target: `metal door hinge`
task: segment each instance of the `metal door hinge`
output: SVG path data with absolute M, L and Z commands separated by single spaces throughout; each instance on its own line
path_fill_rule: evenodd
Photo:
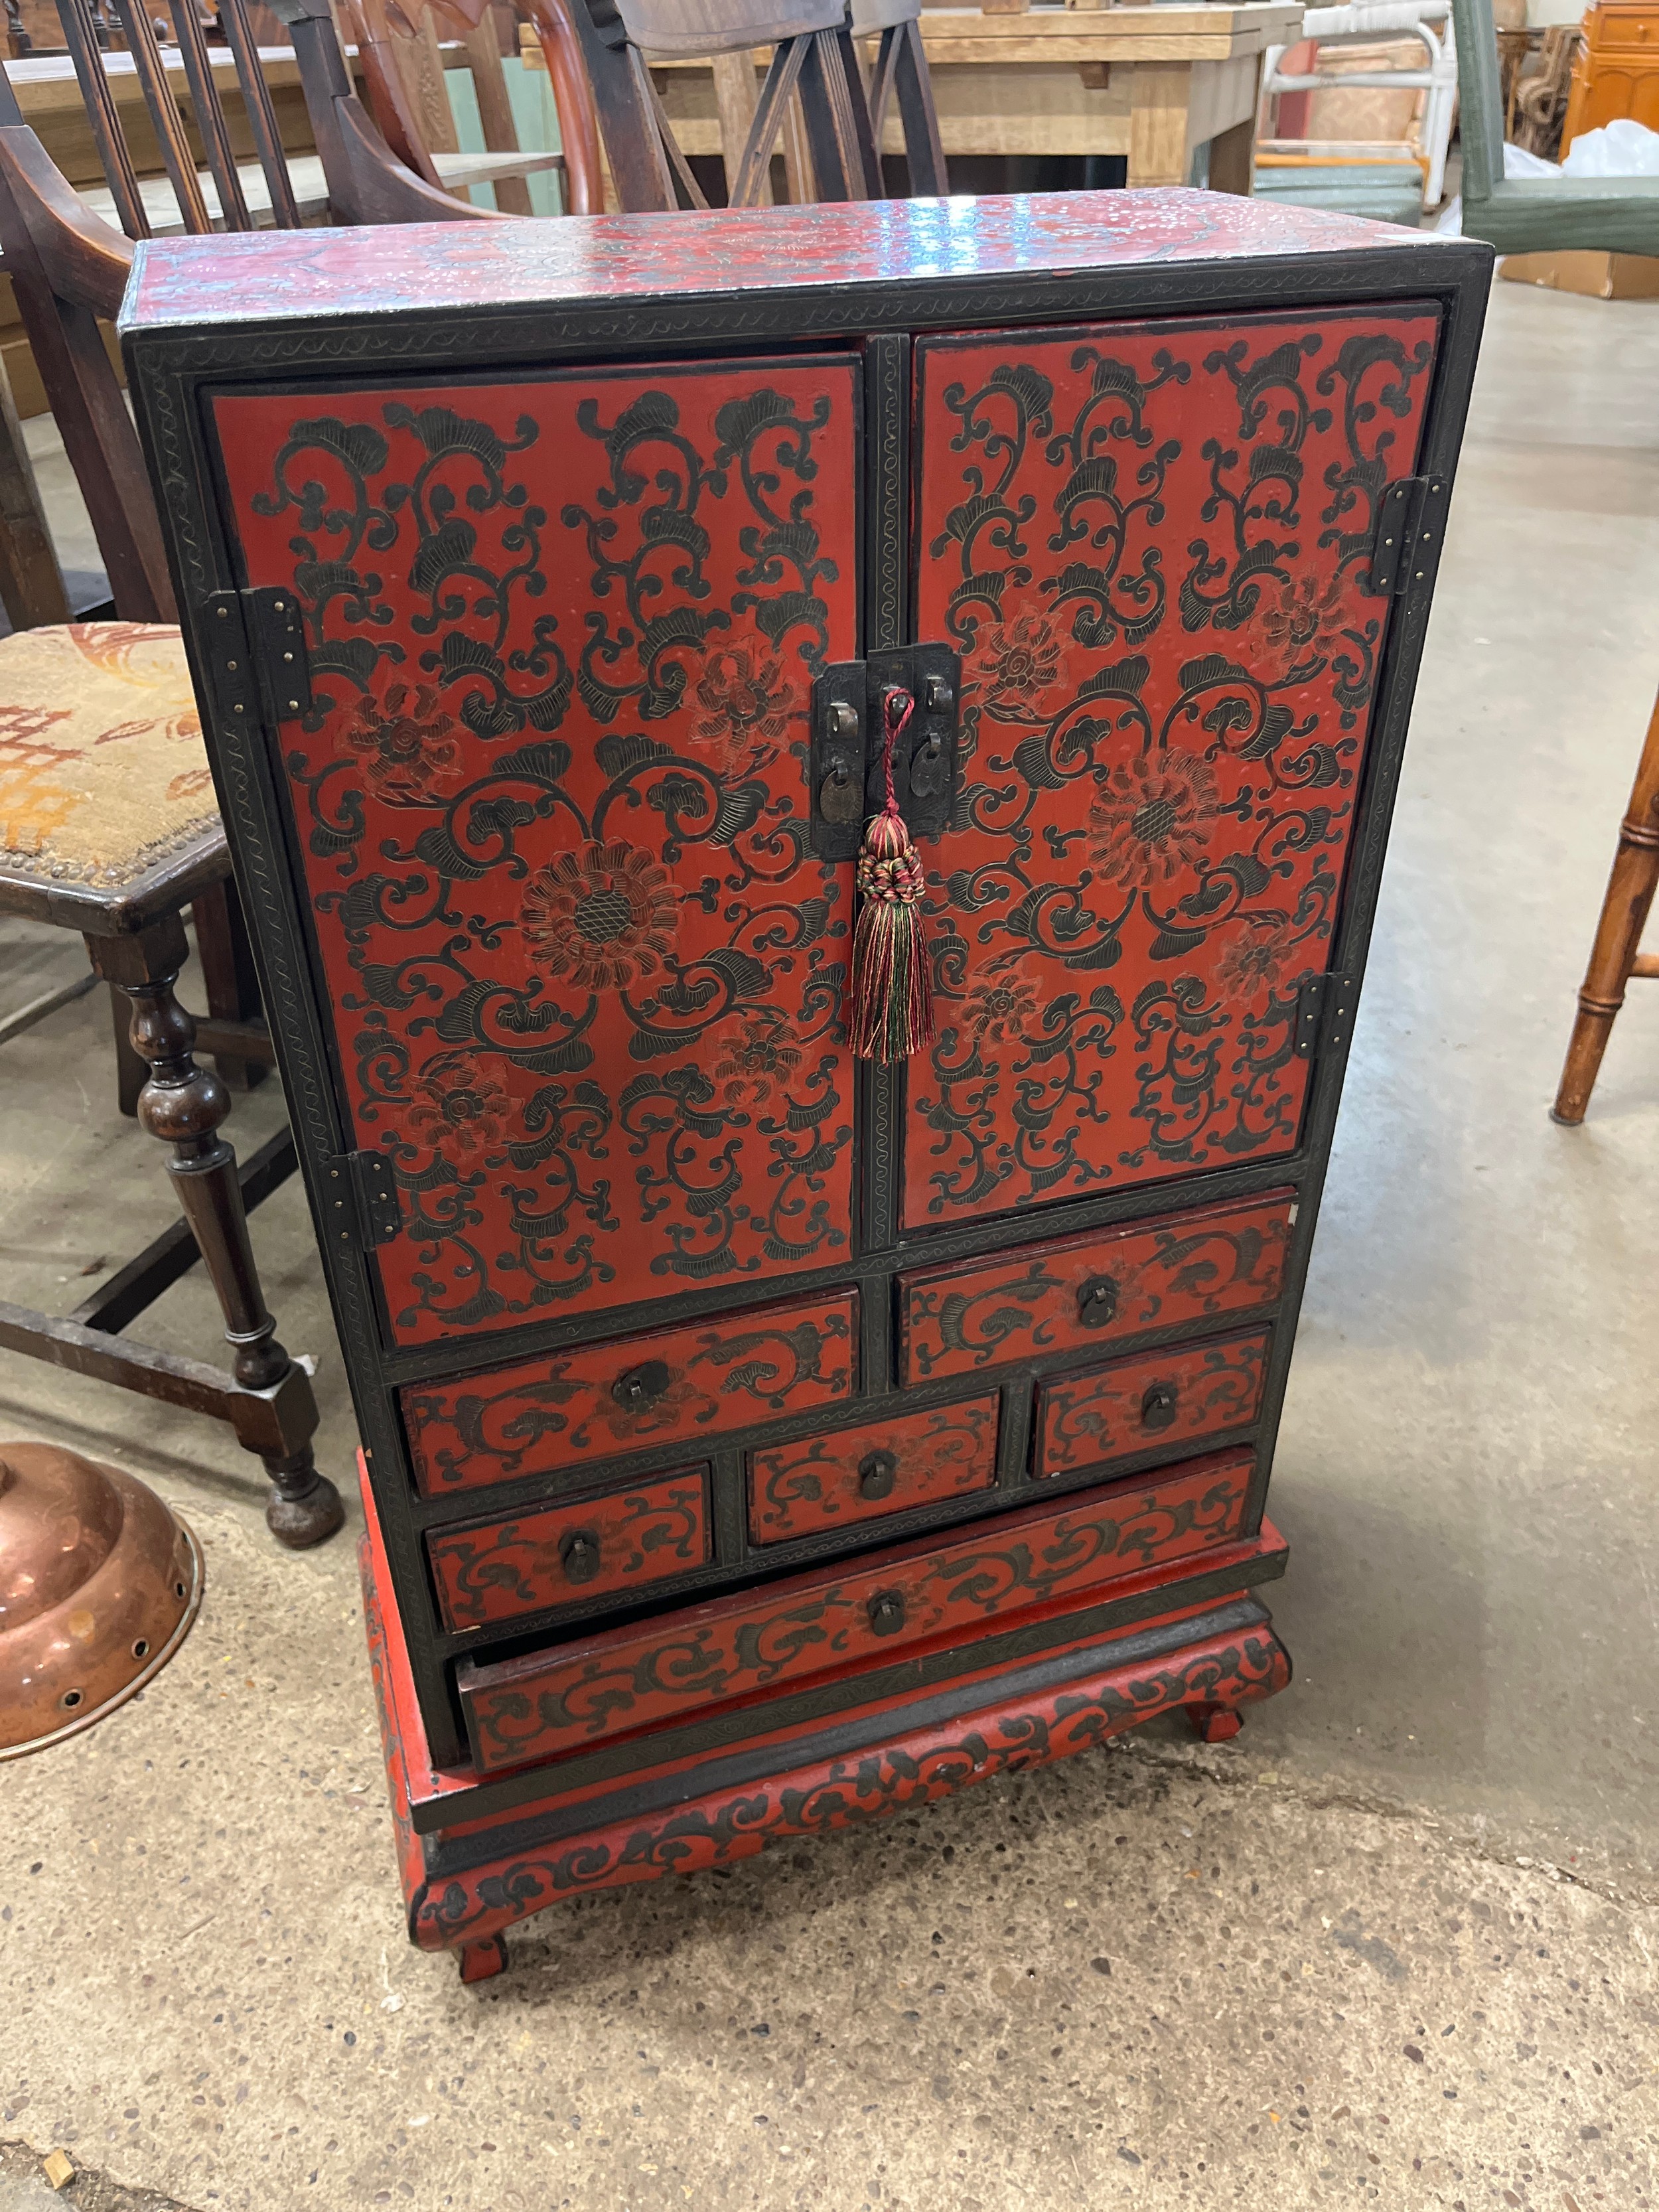
M 1328 975 L 1304 981 L 1297 990 L 1294 1051 L 1297 1056 L 1309 1058 L 1340 1048 L 1348 1042 L 1356 992 L 1352 979 L 1344 975 Z
M 1449 483 L 1443 477 L 1403 478 L 1390 483 L 1383 492 L 1373 550 L 1370 579 L 1372 592 L 1392 596 L 1403 593 L 1411 585 L 1431 581 L 1438 557 L 1449 504 Z
M 327 1243 L 365 1250 L 388 1242 L 400 1233 L 403 1226 L 402 1211 L 390 1159 L 383 1152 L 362 1151 L 326 1159 L 323 1173 L 323 1234 Z
M 895 794 L 913 836 L 938 837 L 949 824 L 958 779 L 959 655 L 945 645 L 922 644 L 872 653 L 866 660 L 831 665 L 814 683 L 811 704 L 810 774 L 811 848 L 823 860 L 854 860 L 860 849 L 865 822 L 884 804 L 883 700 L 894 686 L 908 691 L 916 703 L 893 757 Z
M 283 587 L 252 587 L 211 594 L 204 603 L 204 617 L 206 656 L 215 696 L 222 713 L 234 726 L 248 726 L 258 719 L 272 726 L 301 718 L 313 705 L 302 611 L 295 593 Z

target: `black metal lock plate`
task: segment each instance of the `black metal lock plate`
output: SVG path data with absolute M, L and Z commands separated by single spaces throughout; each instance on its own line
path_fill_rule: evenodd
M 890 1496 L 894 1489 L 897 1463 L 894 1454 L 884 1449 L 878 1449 L 866 1455 L 860 1462 L 858 1470 L 858 1486 L 860 1497 L 868 1501 L 878 1501 Z
M 905 1607 L 903 1592 L 895 1589 L 888 1589 L 874 1594 L 867 1601 L 867 1615 L 872 1632 L 878 1637 L 891 1635 L 902 1630 L 905 1625 Z
M 809 772 L 812 851 L 825 860 L 856 860 L 866 821 L 885 804 L 884 712 L 885 695 L 895 687 L 910 693 L 915 706 L 893 753 L 895 796 L 913 836 L 937 837 L 949 826 L 958 778 L 959 655 L 947 647 L 930 643 L 878 653 L 866 660 L 830 665 L 814 682 L 811 714 Z
M 1146 1390 L 1141 1402 L 1140 1422 L 1143 1430 L 1158 1431 L 1170 1427 L 1176 1420 L 1177 1411 L 1177 1390 L 1173 1383 L 1154 1383 Z
M 578 1528 L 568 1532 L 562 1538 L 558 1548 L 562 1568 L 567 1581 L 575 1584 L 586 1583 L 598 1575 L 602 1563 L 601 1546 L 597 1533 L 590 1529 Z
M 643 1409 L 662 1395 L 672 1380 L 671 1370 L 662 1361 L 647 1361 L 619 1376 L 611 1387 L 611 1395 L 618 1405 L 628 1409 Z

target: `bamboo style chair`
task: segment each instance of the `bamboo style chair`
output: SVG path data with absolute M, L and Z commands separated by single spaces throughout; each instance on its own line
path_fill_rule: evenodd
M 1464 231 L 1510 253 L 1580 249 L 1650 255 L 1659 254 L 1659 178 L 1506 179 L 1503 173 L 1504 118 L 1492 0 L 1452 0 L 1458 54 Z M 1629 980 L 1659 978 L 1659 957 L 1640 954 L 1639 944 L 1659 881 L 1659 708 L 1656 702 L 1624 819 L 1552 1117 L 1569 1127 L 1583 1122 L 1607 1044 Z
M 118 311 L 134 249 L 70 188 L 23 118 L 9 81 L 0 68 L 0 246 L 32 349 L 98 538 L 118 620 L 30 627 L 0 641 L 0 911 L 73 929 L 82 936 L 94 972 L 120 994 L 140 1124 L 171 1148 L 170 1169 L 184 1218 L 63 1318 L 0 1302 L 0 1346 L 227 1421 L 270 1478 L 266 1520 L 279 1541 L 295 1549 L 323 1540 L 342 1524 L 341 1498 L 313 1458 L 317 1409 L 308 1376 L 280 1344 L 260 1287 L 246 1213 L 295 1170 L 294 1142 L 286 1129 L 240 1168 L 220 1130 L 230 1107 L 224 1073 L 270 1065 L 270 1038 L 252 1014 L 254 984 L 244 936 L 234 932 L 232 878 L 151 495 L 135 432 L 100 327 Z M 231 1370 L 156 1352 L 122 1332 L 201 1257 L 223 1312 Z M 94 134 L 128 219 L 142 235 L 149 219 L 102 70 L 88 78 L 106 97 L 90 107 Z M 179 1003 L 174 986 L 187 954 L 184 910 L 193 908 L 211 1005 L 216 963 L 237 1006 L 198 1024 Z M 179 204 L 206 228 L 209 216 L 177 110 L 167 95 L 176 133 L 158 129 Z M 206 96 L 197 106 L 224 205 L 247 225 L 246 194 L 238 209 L 227 133 L 211 125 Z M 141 75 L 157 58 L 148 19 L 124 9 Z M 67 27 L 91 36 L 87 0 L 61 0 Z M 286 215 L 275 131 L 272 207 Z M 221 1056 L 217 1073 L 196 1062 L 197 1046 Z M 252 125 L 263 157 L 269 107 Z

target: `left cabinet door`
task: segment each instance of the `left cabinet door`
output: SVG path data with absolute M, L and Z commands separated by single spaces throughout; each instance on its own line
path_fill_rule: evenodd
M 393 1343 L 503 1330 L 550 1312 L 620 1308 L 706 1285 L 836 1265 L 851 1249 L 853 1081 L 842 1035 L 853 873 L 811 853 L 805 760 L 810 684 L 822 664 L 857 655 L 860 365 L 837 356 L 396 386 L 222 392 L 211 409 L 246 584 L 292 588 L 304 609 L 313 711 L 281 726 L 278 756 L 354 1142 L 389 1155 L 406 1226 L 375 1254 Z

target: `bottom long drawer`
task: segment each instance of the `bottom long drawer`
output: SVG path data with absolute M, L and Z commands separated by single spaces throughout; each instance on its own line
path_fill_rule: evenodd
M 979 1625 L 1073 1606 L 1137 1570 L 1200 1553 L 1238 1537 L 1254 1462 L 1250 1452 L 1215 1454 L 1160 1474 L 1000 1516 L 947 1541 L 912 1542 L 832 1571 L 822 1570 L 501 1662 L 462 1662 L 457 1680 L 478 1771 L 493 1773 L 680 1719 L 700 1708 L 761 1694 L 971 1636 Z

